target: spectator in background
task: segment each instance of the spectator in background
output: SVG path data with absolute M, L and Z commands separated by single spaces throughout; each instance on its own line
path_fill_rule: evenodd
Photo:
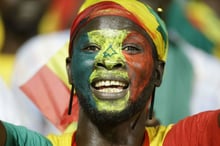
M 220 107 L 220 95 L 218 91 L 220 87 L 220 80 L 219 76 L 220 68 L 220 63 L 218 57 L 217 57 L 220 51 L 219 46 L 220 34 L 218 30 L 220 25 L 219 20 L 219 9 L 215 7 L 219 5 L 219 1 L 211 0 L 198 1 L 192 0 L 184 1 L 172 0 L 156 2 L 158 1 L 151 2 L 151 3 L 155 10 L 159 7 L 163 7 L 163 12 L 159 15 L 165 20 L 169 33 L 169 40 L 170 44 L 167 63 L 162 86 L 158 88 L 155 101 L 155 110 L 156 116 L 162 124 L 176 123 L 180 119 L 189 115 L 197 113 L 206 110 L 216 109 Z M 171 103 L 166 101 L 172 101 L 173 106 L 166 106 Z M 160 100 L 156 99 L 160 96 Z
M 36 72 L 39 72 L 40 68 L 45 66 L 43 65 L 66 44 L 69 38 L 69 28 L 70 23 L 75 16 L 77 11 L 83 0 L 73 1 L 66 1 L 54 0 L 52 4 L 44 17 L 41 24 L 44 28 L 40 30 L 45 33 L 41 33 L 36 35 L 27 41 L 20 47 L 18 52 L 17 52 L 12 80 L 12 92 L 21 100 L 20 104 L 23 105 L 22 109 L 28 108 L 24 105 L 31 105 L 32 108 L 38 111 L 43 114 L 46 121 L 45 124 L 48 128 L 43 127 L 43 133 L 53 132 L 58 133 L 66 129 L 59 129 L 55 124 L 48 120 L 48 115 L 45 115 L 38 103 L 34 100 L 21 91 L 21 85 L 33 77 Z M 45 83 L 40 85 L 36 82 L 37 87 L 33 90 L 29 90 L 32 92 L 36 91 L 38 93 L 35 97 L 41 100 L 41 101 L 46 103 L 46 101 L 50 99 L 46 97 L 44 93 L 40 90 L 42 86 L 47 86 L 49 90 L 50 87 L 46 80 L 51 79 L 47 76 L 40 76 L 39 81 Z M 53 64 L 55 69 L 56 68 L 60 70 L 60 66 L 63 68 L 65 65 L 63 60 L 57 59 L 55 64 Z M 47 111 L 56 110 L 47 106 Z M 65 68 L 63 75 L 65 79 Z M 26 112 L 31 115 L 31 112 Z M 48 91 L 47 94 L 51 95 Z M 51 103 L 54 101 L 50 101 Z
M 73 19 L 80 4 L 80 2 L 71 1 L 49 0 L 28 0 L 30 1 L 22 0 L 10 1 L 4 0 L 0 0 L 0 31 L 1 29 L 0 36 L 0 63 L 1 67 L 0 74 L 7 84 L 10 85 L 11 79 L 11 74 L 13 69 L 14 57 L 15 54 L 21 45 L 26 41 L 34 36 L 39 34 L 53 32 L 68 29 L 72 19 Z
M 21 100 L 19 95 L 15 95 L 11 90 L 11 78 L 13 71 L 15 57 L 21 46 L 29 39 L 33 37 L 38 34 L 38 27 L 41 20 L 43 16 L 49 7 L 51 0 L 28 0 L 30 1 L 22 0 L 11 1 L 5 0 L 0 0 L 0 9 L 2 29 L 3 31 L 1 39 L 2 41 L 2 45 L 0 49 L 0 76 L 2 80 L 2 84 L 6 84 L 6 86 L 2 86 L 1 92 L 7 91 L 7 96 L 0 96 L 0 100 L 2 105 L 0 115 L 1 118 L 18 125 L 26 125 L 31 129 L 36 130 L 43 133 L 44 129 L 48 129 L 45 126 L 46 120 L 43 118 L 41 113 L 39 113 L 37 109 L 34 109 L 31 103 L 25 102 L 27 100 Z M 14 116 L 9 117 L 12 113 Z
M 45 34 L 38 35 L 29 40 L 21 46 L 17 54 L 15 62 L 14 70 L 12 78 L 11 90 L 16 97 L 16 99 L 20 101 L 19 105 L 24 105 L 20 108 L 25 110 L 27 114 L 32 115 L 32 111 L 27 110 L 31 107 L 25 106 L 30 104 L 32 109 L 34 109 L 41 115 L 43 119 L 42 122 L 37 121 L 42 130 L 40 132 L 45 134 L 51 132 L 59 133 L 61 130 L 56 127 L 50 122 L 38 106 L 39 105 L 35 102 L 21 90 L 21 85 L 31 79 L 32 79 L 35 73 L 39 72 L 40 68 L 44 66 L 45 62 L 46 62 L 63 47 L 69 38 L 69 32 L 68 30 L 62 31 Z M 40 76 L 38 82 L 35 83 L 36 87 L 34 90 L 30 90 L 30 93 L 34 92 L 38 93 L 36 98 L 46 103 L 49 98 L 46 97 L 40 89 L 44 86 L 48 86 L 47 80 L 50 77 L 46 76 Z M 56 61 L 55 67 L 59 67 L 65 65 L 61 59 Z M 49 111 L 54 109 L 47 108 L 48 112 Z M 27 117 L 26 121 L 32 121 Z M 38 84 L 39 81 L 45 84 Z M 46 128 L 41 125 L 47 125 Z M 47 95 L 50 95 L 49 91 Z
M 62 45 L 58 43 L 55 39 L 46 43 L 48 39 L 32 44 L 36 46 L 31 46 L 25 45 L 30 40 L 40 35 L 40 34 L 58 31 L 70 28 L 69 27 L 70 20 L 72 20 L 77 10 L 78 2 L 72 1 L 48 0 L 32 0 L 28 1 L 22 0 L 13 1 L 1 0 L 0 3 L 0 10 L 1 18 L 0 29 L 2 30 L 0 36 L 1 44 L 0 63 L 1 69 L 0 73 L 3 79 L 9 87 L 8 92 L 12 92 L 10 98 L 9 96 L 7 101 L 3 99 L 7 97 L 2 96 L 0 97 L 1 103 L 8 107 L 4 109 L 12 113 L 17 113 L 10 119 L 5 119 L 7 112 L 1 109 L 0 116 L 1 118 L 18 125 L 25 125 L 31 129 L 39 132 L 43 134 L 46 134 L 50 132 L 59 132 L 41 113 L 32 102 L 23 93 L 19 92 L 14 80 L 19 80 L 17 69 L 28 73 L 28 69 L 18 65 L 22 64 L 17 58 L 15 62 L 15 55 L 18 59 L 20 55 L 20 49 L 25 48 L 23 45 L 26 46 L 27 56 L 32 57 L 32 63 L 36 63 L 39 58 L 34 58 L 32 55 L 36 57 L 43 57 L 41 56 L 37 56 L 35 53 L 31 55 L 31 50 L 33 50 L 37 45 L 39 49 L 44 43 L 43 51 L 45 48 L 49 48 L 52 50 L 46 52 L 46 56 L 56 50 L 59 46 L 61 47 L 67 39 L 64 35 L 61 35 L 62 38 L 58 41 L 63 43 Z M 69 33 L 66 31 L 67 35 Z M 31 61 L 29 60 L 27 63 Z
M 11 1 L 5 0 L 1 0 L 0 3 L 0 14 L 2 22 L 2 29 L 3 33 L 1 35 L 2 47 L 1 45 L 0 52 L 0 67 L 1 65 L 0 75 L 6 83 L 8 85 L 10 85 L 11 75 L 13 68 L 14 58 L 17 51 L 20 46 L 26 41 L 30 38 L 34 36 L 38 33 L 38 25 L 42 17 L 49 6 L 50 2 L 50 0 L 28 0 L 30 1 L 22 0 Z
M 180 5 L 179 3 L 173 3 L 168 10 L 166 20 L 167 24 L 170 34 L 170 38 L 180 46 L 181 46 L 192 63 L 194 72 L 192 97 L 190 99 L 190 114 L 194 114 L 205 110 L 216 109 L 220 107 L 220 94 L 219 90 L 220 86 L 220 80 L 219 76 L 220 68 L 220 59 L 219 61 L 220 53 L 220 35 L 219 31 L 220 23 L 220 14 L 218 6 L 220 5 L 220 1 L 212 0 L 189 0 L 184 3 Z

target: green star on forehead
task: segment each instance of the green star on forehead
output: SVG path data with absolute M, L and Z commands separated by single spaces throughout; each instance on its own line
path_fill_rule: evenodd
M 104 57 L 111 57 L 116 54 L 118 54 L 116 52 L 112 47 L 112 45 L 110 45 L 104 53 L 103 52 Z

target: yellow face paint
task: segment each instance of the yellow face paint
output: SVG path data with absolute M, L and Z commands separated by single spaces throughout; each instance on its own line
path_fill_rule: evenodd
M 95 58 L 95 62 L 102 62 L 105 66 L 106 69 L 95 69 L 92 73 L 90 77 L 90 83 L 95 79 L 101 77 L 105 79 L 110 74 L 116 78 L 121 78 L 128 79 L 128 73 L 124 71 L 116 70 L 114 70 L 114 66 L 118 61 L 119 60 L 123 62 L 125 62 L 125 58 L 122 52 L 122 49 L 123 41 L 126 37 L 129 32 L 125 30 L 120 30 L 104 29 L 102 30 L 95 30 L 88 33 L 89 42 L 91 42 L 96 45 L 99 46 L 99 51 Z M 127 106 L 129 98 L 130 93 L 128 91 L 127 94 L 123 97 L 118 99 L 114 99 L 104 100 L 98 97 L 97 97 L 93 94 L 97 108 L 100 111 L 120 111 L 124 109 Z M 115 91 L 112 90 L 118 90 L 113 88 L 108 88 L 103 91 L 111 93 Z M 108 71 L 111 70 L 111 72 Z

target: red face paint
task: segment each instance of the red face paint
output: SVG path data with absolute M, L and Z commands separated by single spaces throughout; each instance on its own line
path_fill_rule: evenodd
M 125 39 L 124 44 L 135 44 L 135 45 L 140 52 L 135 54 L 130 54 L 124 51 L 123 52 L 123 53 L 125 56 L 128 69 L 128 73 L 131 81 L 131 85 L 130 87 L 131 91 L 131 95 L 130 99 L 135 101 L 143 90 L 149 83 L 152 74 L 153 68 L 153 61 L 152 48 L 150 45 L 149 41 L 144 36 L 139 33 L 133 31 L 133 32 L 129 34 L 127 38 Z

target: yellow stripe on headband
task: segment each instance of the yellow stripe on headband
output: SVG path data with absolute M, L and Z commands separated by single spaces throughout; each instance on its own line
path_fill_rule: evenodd
M 96 4 L 97 3 L 107 1 L 116 3 L 120 5 L 125 8 L 128 12 L 132 13 L 141 23 L 142 26 L 141 27 L 145 29 L 145 30 L 149 35 L 153 41 L 156 47 L 158 55 L 160 60 L 166 61 L 168 48 L 168 40 L 167 31 L 163 22 L 155 12 L 148 6 L 136 0 L 86 0 L 85 2 L 80 9 L 79 13 L 80 12 L 81 12 L 92 5 Z
M 3 21 L 0 15 L 0 53 L 3 48 L 4 40 L 5 35 L 4 37 L 4 30 Z

